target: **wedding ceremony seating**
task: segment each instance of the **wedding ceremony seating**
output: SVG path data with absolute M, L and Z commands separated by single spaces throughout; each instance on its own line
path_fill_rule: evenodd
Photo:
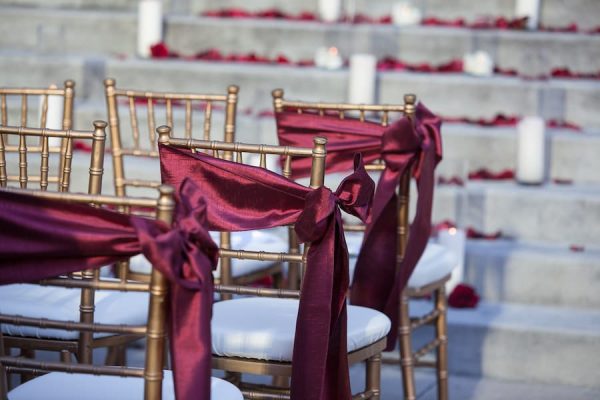
M 105 93 L 109 121 L 111 151 L 113 157 L 115 193 L 121 197 L 133 189 L 157 187 L 161 183 L 158 175 L 154 180 L 133 179 L 126 165 L 135 161 L 150 162 L 154 166 L 158 166 L 157 138 L 156 133 L 157 121 L 161 121 L 189 139 L 194 138 L 208 140 L 219 138 L 226 142 L 233 142 L 235 138 L 237 106 L 239 87 L 230 84 L 225 94 L 212 94 L 169 92 L 157 92 L 117 88 L 115 79 L 104 79 Z M 232 263 L 229 259 L 223 258 L 220 263 L 215 276 L 218 282 L 228 284 L 233 282 L 247 284 L 265 277 L 273 277 L 276 286 L 281 286 L 282 272 L 282 264 L 276 262 L 269 264 L 255 262 L 251 260 L 236 260 Z M 219 239 L 221 248 L 228 248 L 239 242 L 252 242 L 251 246 L 260 247 L 264 244 L 281 251 L 287 249 L 287 244 L 276 236 L 268 232 L 256 232 L 251 235 L 240 233 L 233 236 L 228 232 L 221 232 Z M 151 267 L 142 254 L 130 260 L 128 277 L 146 281 Z M 129 124 L 121 123 L 119 112 L 120 105 L 127 106 L 129 114 Z M 215 113 L 224 112 L 222 129 L 215 123 Z M 184 126 L 179 128 L 175 122 L 180 111 L 184 111 Z M 146 125 L 140 124 L 138 110 L 145 113 Z M 195 129 L 194 124 L 196 114 L 201 114 L 199 118 L 201 125 Z M 226 159 L 231 159 L 231 154 L 227 152 L 223 155 Z M 159 119 L 159 112 L 164 112 L 164 118 Z M 128 267 L 124 265 L 118 268 Z
M 0 400 L 50 399 L 307 400 L 398 400 L 600 399 L 600 223 L 600 1 L 596 0 L 379 0 L 0 0 L 4 36 L 0 40 Z
M 372 275 L 378 273 L 377 265 L 381 258 L 372 256 L 381 249 L 396 244 L 396 257 L 387 258 L 395 271 L 389 273 L 388 277 L 392 277 L 402 268 L 407 271 L 405 276 L 406 286 L 397 299 L 399 313 L 398 334 L 405 398 L 412 400 L 416 398 L 414 367 L 425 366 L 436 368 L 439 399 L 448 399 L 447 374 L 447 354 L 446 301 L 445 286 L 456 263 L 455 256 L 441 245 L 425 242 L 426 247 L 411 264 L 402 264 L 409 245 L 416 246 L 409 240 L 409 196 L 411 175 L 417 167 L 417 161 L 407 163 L 397 179 L 386 178 L 386 169 L 397 170 L 399 161 L 394 159 L 394 152 L 399 150 L 408 153 L 412 146 L 394 146 L 389 144 L 403 139 L 394 136 L 409 135 L 406 131 L 389 129 L 394 117 L 403 117 L 412 122 L 417 118 L 416 97 L 412 95 L 404 95 L 404 105 L 365 105 L 341 103 L 315 103 L 285 100 L 283 89 L 276 89 L 272 93 L 279 139 L 281 145 L 302 145 L 309 142 L 314 135 L 322 135 L 330 139 L 326 172 L 339 172 L 351 167 L 350 160 L 354 153 L 360 151 L 369 163 L 365 168 L 382 173 L 375 201 L 386 183 L 391 191 L 391 204 L 384 205 L 398 210 L 387 212 L 380 208 L 382 219 L 393 218 L 397 220 L 397 229 L 388 230 L 389 241 L 375 240 L 365 243 L 360 232 L 369 231 L 373 232 L 375 221 L 371 225 L 360 224 L 346 225 L 346 238 L 351 256 L 350 277 L 354 280 L 356 264 L 366 246 L 373 245 L 373 251 L 362 256 L 365 279 L 373 279 Z M 435 338 L 417 350 L 413 349 L 411 331 L 428 324 L 435 326 Z M 424 316 L 411 315 L 408 299 L 421 298 L 428 295 L 433 295 L 433 310 Z M 421 360 L 421 358 L 432 351 L 436 352 L 435 361 Z M 417 206 L 417 212 L 431 212 L 431 197 L 428 209 Z M 305 168 L 298 175 L 306 175 L 307 161 L 298 166 Z M 426 197 L 426 189 L 419 188 L 418 195 Z M 359 298 L 358 294 L 353 291 L 353 298 Z M 381 220 L 379 224 L 390 223 Z M 415 238 L 418 233 L 411 232 Z
M 153 400 L 183 398 L 211 398 L 215 400 L 242 400 L 242 395 L 231 383 L 210 376 L 210 352 L 207 357 L 201 352 L 202 337 L 209 338 L 212 295 L 211 269 L 216 265 L 216 246 L 202 226 L 203 214 L 199 204 L 186 215 L 174 217 L 173 188 L 160 185 L 158 196 L 143 198 L 76 194 L 1 188 L 0 193 L 0 220 L 3 227 L 13 229 L 1 232 L 0 252 L 2 256 L 0 284 L 29 282 L 42 279 L 43 284 L 61 284 L 71 288 L 94 289 L 98 298 L 103 291 L 149 295 L 146 305 L 147 321 L 83 320 L 62 319 L 52 313 L 29 317 L 14 314 L 15 309 L 3 310 L 0 316 L 0 325 L 25 329 L 54 330 L 106 335 L 129 335 L 145 337 L 145 363 L 143 368 L 98 366 L 91 364 L 91 359 L 79 359 L 77 365 L 63 358 L 61 362 L 32 360 L 4 353 L 6 336 L 0 332 L 0 398 L 7 398 L 7 372 L 28 373 L 41 376 L 22 384 L 8 393 L 10 400 L 57 399 L 122 399 L 143 398 Z M 88 279 L 84 276 L 73 278 L 68 275 L 84 266 L 94 271 L 108 262 L 129 257 L 143 251 L 157 267 L 152 270 L 150 282 L 128 282 L 102 278 Z M 114 207 L 143 207 L 156 215 L 157 220 L 125 215 L 114 211 Z M 193 322 L 178 319 L 188 307 L 202 307 L 203 312 Z M 174 371 L 164 371 L 167 337 L 171 343 Z M 186 244 L 191 253 L 181 255 L 175 249 Z M 182 269 L 197 269 L 197 276 L 184 275 Z M 205 332 L 204 336 L 190 339 L 190 328 L 196 333 Z M 184 285 L 193 295 L 179 291 L 177 285 Z M 180 239 L 185 232 L 190 235 L 190 239 Z
M 355 397 L 379 399 L 381 355 L 391 323 L 384 314 L 366 307 L 346 306 L 346 293 L 348 285 L 347 256 L 339 207 L 362 219 L 366 218 L 374 185 L 364 169 L 360 157 L 355 160 L 355 172 L 347 177 L 334 193 L 323 187 L 326 152 L 326 140 L 314 137 L 312 148 L 216 142 L 172 137 L 170 127 L 159 127 L 162 182 L 178 187 L 184 179 L 191 179 L 200 187 L 207 205 L 207 224 L 209 229 L 236 231 L 294 224 L 299 243 L 305 243 L 303 253 L 289 252 L 278 253 L 220 249 L 220 257 L 294 262 L 302 266 L 301 290 L 256 288 L 236 285 L 217 285 L 215 290 L 245 296 L 215 303 L 213 308 L 212 329 L 213 367 L 227 371 L 230 378 L 240 387 L 247 398 L 267 399 L 276 398 L 310 398 L 326 392 L 329 398 L 348 398 L 350 394 L 348 365 L 366 361 L 365 389 Z M 301 186 L 286 178 L 292 175 L 293 159 L 300 156 L 310 159 L 310 187 Z M 280 377 L 278 386 L 258 385 L 241 381 L 241 373 Z M 283 160 L 282 175 L 266 170 L 265 157 L 270 154 L 280 155 Z M 259 167 L 243 164 L 248 153 L 259 154 L 262 161 Z M 227 152 L 234 154 L 234 162 L 219 157 Z M 284 379 L 291 377 L 291 386 L 287 386 Z
M 114 79 L 105 79 L 116 197 L 101 196 L 106 122 L 96 121 L 94 132 L 2 126 L 0 181 L 5 188 L 9 182 L 18 182 L 21 190 L 36 182 L 49 199 L 91 203 L 127 218 L 141 218 L 149 221 L 161 216 L 147 197 L 136 203 L 125 188 L 145 188 L 147 194 L 160 189 L 162 202 L 171 195 L 159 182 L 128 178 L 125 157 L 143 157 L 160 163 L 162 182 L 174 186 L 177 203 L 206 205 L 206 226 L 212 239 L 220 239 L 219 258 L 220 266 L 252 265 L 251 274 L 236 276 L 234 266 L 232 279 L 217 279 L 215 289 L 222 301 L 215 302 L 212 319 L 200 318 L 200 322 L 210 326 L 212 367 L 225 372 L 225 378 L 240 388 L 245 396 L 257 398 L 300 398 L 323 390 L 335 397 L 350 396 L 349 365 L 365 363 L 365 388 L 355 396 L 378 399 L 381 393 L 381 351 L 390 346 L 391 328 L 400 333 L 403 372 L 407 399 L 415 392 L 412 367 L 420 356 L 437 348 L 437 359 L 440 399 L 444 394 L 445 299 L 443 287 L 452 268 L 444 251 L 430 243 L 416 271 L 401 297 L 393 316 L 387 308 L 360 304 L 346 305 L 346 295 L 356 293 L 355 259 L 360 249 L 359 234 L 367 229 L 375 185 L 366 171 L 386 173 L 386 150 L 366 142 L 343 147 L 343 134 L 356 135 L 346 124 L 360 127 L 358 134 L 371 131 L 378 144 L 395 114 L 418 120 L 414 96 L 406 96 L 404 106 L 370 106 L 317 104 L 284 101 L 282 91 L 273 91 L 281 146 L 234 142 L 237 87 L 231 85 L 227 95 L 199 95 L 118 90 Z M 153 306 L 141 288 L 148 289 L 154 271 L 145 251 L 113 259 L 115 279 L 82 262 L 80 269 L 35 283 L 13 283 L 0 287 L 3 348 L 9 351 L 2 359 L 8 376 L 18 372 L 24 382 L 43 371 L 53 371 L 132 376 L 143 376 L 142 372 L 127 372 L 126 345 L 145 336 L 139 326 L 157 324 L 146 311 Z M 409 182 L 416 162 L 408 161 L 397 182 L 397 236 L 390 236 L 397 245 L 393 260 L 401 261 L 407 250 Z M 55 182 L 58 193 L 70 191 L 74 141 L 90 141 L 89 195 L 60 195 L 47 190 Z M 287 144 L 280 119 L 284 113 L 297 117 L 326 118 L 331 123 L 320 139 L 313 126 L 296 125 L 305 135 L 298 146 Z M 44 375 L 16 389 L 14 396 L 30 397 L 47 387 L 61 386 L 62 372 Z M 436 307 L 428 316 L 409 319 L 408 298 L 434 292 Z M 437 338 L 422 349 L 413 352 L 409 331 L 425 323 L 436 324 Z M 173 124 L 173 107 L 185 106 L 185 131 L 180 139 L 168 125 L 157 128 L 156 114 L 164 105 L 167 123 Z M 213 101 L 226 103 L 225 141 L 211 140 Z M 289 289 L 247 286 L 262 277 L 275 274 L 279 288 L 282 269 L 287 262 Z M 203 102 L 204 119 L 202 139 L 192 137 L 192 100 Z M 118 113 L 120 97 L 125 98 L 130 115 L 132 139 L 124 139 Z M 352 172 L 333 193 L 324 187 L 326 171 Z M 268 245 L 267 229 L 279 227 L 288 231 L 288 242 L 279 238 L 279 246 Z M 36 361 L 35 350 L 58 351 L 61 363 Z M 120 397 L 142 388 L 140 379 L 114 386 Z M 108 348 L 105 364 L 123 367 L 92 366 L 94 348 Z M 142 139 L 137 106 L 147 108 L 148 140 Z M 145 348 L 153 361 L 145 364 L 165 366 L 164 347 L 160 359 L 149 341 Z M 271 385 L 246 381 L 243 374 L 260 374 L 272 379 Z M 267 171 L 267 157 L 281 157 L 281 171 Z M 170 398 L 175 377 L 167 370 L 163 394 Z M 39 171 L 31 171 L 33 163 L 27 152 L 40 152 Z M 230 387 L 215 379 L 212 385 L 213 394 Z M 258 248 L 248 248 L 248 237 L 266 241 Z M 50 180 L 51 161 L 58 161 L 57 179 Z M 74 388 L 86 384 L 88 377 L 74 375 Z M 51 138 L 61 139 L 53 158 L 49 145 Z M 308 187 L 289 180 L 309 175 Z M 354 217 L 352 224 L 341 218 L 339 207 Z M 104 378 L 92 377 L 94 385 L 112 384 Z M 176 365 L 183 351 L 175 352 L 176 339 L 171 352 Z M 16 361 L 10 361 L 12 348 L 22 349 Z M 377 279 L 375 270 L 367 270 L 368 280 Z M 27 142 L 26 136 L 40 138 L 33 146 Z M 198 188 L 192 190 L 184 181 L 186 177 Z M 17 169 L 8 165 L 13 159 L 19 163 Z M 381 119 L 377 124 L 371 121 L 377 114 Z M 444 275 L 432 279 L 431 271 Z M 258 166 L 244 164 L 258 159 Z M 100 267 L 112 265 L 108 258 Z M 320 386 L 311 383 L 323 377 Z M 46 307 L 33 305 L 36 300 Z
M 51 175 L 51 161 L 55 162 L 57 169 L 54 191 L 66 192 L 70 189 L 71 171 L 71 161 L 73 154 L 73 139 L 90 143 L 88 193 L 92 195 L 100 194 L 103 171 L 106 122 L 94 121 L 94 131 L 60 130 L 4 126 L 0 126 L 0 187 L 8 187 L 9 180 L 18 182 L 19 188 L 26 189 L 31 182 L 39 186 L 40 190 L 47 191 Z M 43 286 L 33 283 L 0 286 L 0 313 L 17 313 L 25 317 L 39 318 L 46 317 L 79 320 L 83 323 L 98 321 L 117 324 L 132 321 L 144 323 L 147 297 L 135 293 L 126 296 L 129 306 L 126 312 L 119 312 L 119 302 L 125 299 L 120 293 L 96 294 L 93 287 L 72 288 L 67 281 L 56 281 Z M 60 352 L 63 361 L 69 361 L 74 353 L 80 362 L 91 362 L 93 349 L 99 347 L 109 347 L 116 352 L 110 355 L 116 357 L 120 346 L 140 336 L 122 335 L 94 335 L 91 331 L 75 332 L 58 329 L 43 329 L 39 327 L 17 327 L 10 324 L 2 324 L 6 348 L 19 348 L 24 356 L 33 357 L 35 350 L 47 350 Z M 53 139 L 63 140 L 65 144 L 60 163 L 55 160 L 50 160 L 49 143 Z M 75 278 L 87 281 L 97 280 L 97 271 L 84 270 Z M 12 154 L 6 154 L 4 143 L 11 140 L 18 144 L 18 159 Z M 28 138 L 37 142 L 32 147 L 27 144 Z

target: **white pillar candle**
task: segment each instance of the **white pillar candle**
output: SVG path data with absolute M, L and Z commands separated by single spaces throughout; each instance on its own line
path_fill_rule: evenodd
M 49 95 L 47 98 L 47 103 L 46 124 L 40 128 L 59 130 L 63 130 L 64 104 L 64 97 L 57 95 Z M 50 147 L 59 147 L 62 139 L 50 137 L 48 141 Z M 40 116 L 40 122 L 43 109 L 45 96 L 40 96 L 39 104 Z M 51 85 L 50 89 L 56 89 L 57 85 Z
M 375 104 L 376 77 L 376 69 L 377 61 L 374 55 L 368 54 L 353 54 L 350 59 L 349 87 L 348 92 L 348 102 L 354 104 Z
M 348 21 L 354 21 L 356 14 L 356 1 L 354 0 L 345 0 L 345 4 L 344 9 L 345 15 Z
M 516 177 L 518 182 L 528 184 L 542 184 L 545 178 L 545 121 L 540 117 L 535 116 L 533 117 L 526 117 L 521 120 L 518 125 L 518 137 L 517 166 Z
M 339 20 L 341 16 L 342 4 L 342 0 L 320 0 L 318 5 L 319 9 L 319 15 L 321 20 L 327 22 L 335 22 Z
M 487 52 L 482 51 L 478 51 L 474 53 L 465 54 L 463 58 L 463 72 L 476 76 L 489 76 L 493 75 L 494 69 L 494 63 L 491 57 Z
M 328 69 L 340 69 L 343 65 L 343 60 L 340 54 L 338 49 L 335 47 L 322 47 L 317 50 L 315 57 L 315 65 L 318 67 Z
M 516 5 L 515 15 L 519 18 L 524 17 L 528 17 L 527 26 L 528 30 L 534 30 L 538 29 L 539 25 L 540 11 L 540 0 L 517 0 Z
M 146 58 L 150 56 L 150 47 L 162 41 L 163 32 L 162 9 L 162 0 L 141 0 L 138 5 L 138 24 L 137 51 L 139 56 Z
M 460 282 L 461 284 L 464 280 L 464 266 L 466 243 L 466 233 L 463 229 L 451 228 L 446 230 L 441 230 L 438 234 L 438 243 L 446 247 L 449 251 L 453 253 L 457 261 L 457 263 L 452 272 L 450 280 L 446 284 L 446 289 L 449 294 Z
M 405 2 L 401 2 L 393 5 L 392 10 L 392 21 L 394 24 L 399 26 L 416 25 L 420 24 L 422 19 L 422 15 L 421 11 L 410 3 Z

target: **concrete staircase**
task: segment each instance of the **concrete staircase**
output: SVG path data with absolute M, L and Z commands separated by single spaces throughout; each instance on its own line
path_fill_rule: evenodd
M 573 180 L 568 186 L 551 183 L 529 188 L 512 182 L 468 182 L 466 186 L 438 186 L 433 220 L 458 219 L 484 232 L 502 231 L 508 238 L 495 241 L 470 240 L 467 247 L 465 280 L 477 288 L 483 302 L 474 310 L 449 310 L 450 373 L 464 376 L 571 385 L 600 389 L 600 280 L 600 172 L 600 80 L 547 79 L 533 80 L 501 76 L 478 78 L 460 74 L 428 74 L 404 72 L 379 73 L 378 94 L 380 102 L 399 102 L 403 93 L 414 92 L 434 111 L 446 117 L 490 118 L 501 112 L 506 115 L 540 114 L 546 118 L 572 122 L 584 128 L 580 133 L 567 129 L 550 129 L 549 178 Z M 3 23 L 0 27 L 0 86 L 45 86 L 71 78 L 77 82 L 76 128 L 90 128 L 92 119 L 106 119 L 102 79 L 113 76 L 120 87 L 144 89 L 222 93 L 230 82 L 241 86 L 237 136 L 241 141 L 276 143 L 274 119 L 260 113 L 271 108 L 270 90 L 283 86 L 288 97 L 307 100 L 344 101 L 346 97 L 348 71 L 275 65 L 216 63 L 179 60 L 142 60 L 135 58 L 137 1 L 63 0 L 0 0 Z M 173 50 L 189 55 L 214 47 L 228 54 L 253 52 L 272 57 L 281 53 L 293 60 L 311 59 L 317 46 L 338 46 L 343 55 L 367 51 L 382 57 L 388 54 L 410 62 L 442 63 L 480 49 L 490 53 L 499 67 L 516 69 L 523 75 L 547 74 L 552 68 L 568 66 L 579 73 L 600 71 L 600 35 L 422 27 L 398 28 L 391 25 L 357 25 L 246 19 L 218 19 L 197 16 L 203 11 L 234 6 L 257 10 L 277 7 L 287 12 L 316 11 L 317 1 L 170 0 L 166 2 L 166 42 Z M 497 171 L 515 167 L 516 131 L 513 127 L 488 127 L 456 123 L 444 125 L 445 162 L 440 165 L 439 175 L 456 175 L 456 160 L 466 160 L 469 171 L 484 167 Z M 429 17 L 474 19 L 481 15 L 513 17 L 515 2 L 495 0 L 469 1 L 424 0 L 420 2 Z M 600 3 L 594 0 L 543 0 L 542 23 L 547 26 L 563 26 L 575 20 L 584 30 L 599 26 Z M 387 14 L 393 0 L 377 1 L 356 0 L 357 11 L 376 16 Z M 150 162 L 132 166 L 139 176 L 154 177 L 159 169 Z M 107 159 L 104 191 L 112 192 L 111 163 Z M 183 126 L 182 112 L 175 112 L 175 126 Z M 571 245 L 583 246 L 585 251 L 572 251 Z M 75 182 L 75 187 L 85 188 L 84 182 Z M 17 113 L 8 116 L 17 124 Z M 86 162 L 74 160 L 83 169 Z

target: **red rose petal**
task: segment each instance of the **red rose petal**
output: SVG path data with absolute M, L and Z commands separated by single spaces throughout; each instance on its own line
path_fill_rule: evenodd
M 453 290 L 448 297 L 448 306 L 455 308 L 475 308 L 480 300 L 480 297 L 472 286 L 465 284 L 458 284 Z

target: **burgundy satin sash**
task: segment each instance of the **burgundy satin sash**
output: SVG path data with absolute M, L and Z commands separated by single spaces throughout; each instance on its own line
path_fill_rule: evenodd
M 299 114 L 289 111 L 276 114 L 280 144 L 295 146 L 308 146 L 315 134 L 329 138 L 327 172 L 333 172 L 347 169 L 347 160 L 355 151 L 363 151 L 368 161 L 383 158 L 386 162 L 386 167 L 378 181 L 371 218 L 367 228 L 356 266 L 351 294 L 351 303 L 372 308 L 386 313 L 392 322 L 392 328 L 388 337 L 388 351 L 395 346 L 398 318 L 398 299 L 426 246 L 430 232 L 434 182 L 434 170 L 442 155 L 440 130 L 441 120 L 420 103 L 416 108 L 414 122 L 405 117 L 386 129 L 374 123 L 310 114 Z M 396 268 L 397 240 L 397 200 L 396 189 L 404 172 L 412 167 L 418 190 L 417 211 L 410 228 L 407 250 L 398 272 Z M 308 158 L 292 160 L 292 169 L 300 172 L 296 176 L 305 176 Z
M 386 127 L 372 122 L 361 122 L 355 119 L 340 119 L 336 116 L 321 116 L 317 114 L 305 113 L 299 114 L 293 111 L 275 112 L 276 117 L 278 136 L 280 145 L 303 147 L 311 147 L 314 136 L 327 137 L 326 172 L 350 171 L 353 164 L 354 154 L 360 152 L 365 163 L 370 163 L 375 160 L 381 158 L 381 139 Z M 292 161 L 292 178 L 297 179 L 303 177 L 310 176 L 311 164 L 311 157 L 294 157 Z
M 109 210 L 82 204 L 70 204 L 67 208 L 64 202 L 40 198 L 24 194 L 0 191 L 0 284 L 31 282 L 89 268 L 96 268 L 143 253 L 170 282 L 170 307 L 169 322 L 176 397 L 180 399 L 210 399 L 211 367 L 211 345 L 210 324 L 213 296 L 212 271 L 217 265 L 218 249 L 203 225 L 205 209 L 203 202 L 180 203 L 172 230 L 159 221 L 120 214 Z M 187 192 L 198 192 L 193 182 L 185 182 L 183 186 Z
M 202 195 L 206 200 L 207 225 L 210 230 L 242 231 L 294 224 L 300 242 L 311 242 L 299 305 L 292 361 L 291 395 L 293 400 L 334 400 L 351 398 L 348 370 L 347 349 L 347 321 L 345 297 L 348 286 L 348 252 L 344 237 L 340 208 L 364 220 L 371 206 L 374 184 L 366 172 L 359 156 L 355 163 L 355 172 L 342 181 L 335 193 L 325 187 L 310 189 L 264 169 L 217 159 L 201 153 L 159 145 L 162 180 L 176 187 L 187 177 L 193 179 L 202 190 Z M 179 194 L 193 205 L 199 195 L 188 193 L 183 186 Z

